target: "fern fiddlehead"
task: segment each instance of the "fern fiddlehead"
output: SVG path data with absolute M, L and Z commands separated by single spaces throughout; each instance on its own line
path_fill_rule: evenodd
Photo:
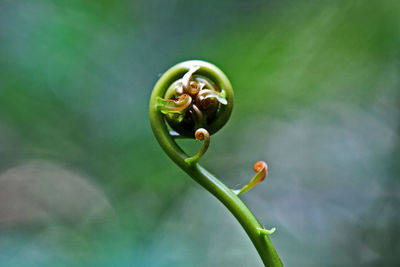
M 283 266 L 281 261 L 268 237 L 275 229 L 265 229 L 238 196 L 248 191 L 267 176 L 267 164 L 261 161 L 255 164 L 254 169 L 257 173 L 246 186 L 239 190 L 232 190 L 198 164 L 201 157 L 205 154 L 210 143 L 210 136 L 222 128 L 228 120 L 232 112 L 234 97 L 232 87 L 228 79 L 220 69 L 209 63 L 197 60 L 192 60 L 180 63 L 174 66 L 162 75 L 154 87 L 150 101 L 150 121 L 154 135 L 167 155 L 182 169 L 197 182 L 223 203 L 239 222 L 244 229 L 256 248 L 265 266 Z M 175 141 L 176 138 L 194 138 L 203 142 L 203 146 L 197 154 L 191 157 L 186 154 Z

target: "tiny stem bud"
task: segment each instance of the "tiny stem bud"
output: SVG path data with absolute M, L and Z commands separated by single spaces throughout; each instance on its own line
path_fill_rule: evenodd
M 276 230 L 276 228 L 274 227 L 270 229 L 270 230 L 262 228 L 257 228 L 259 231 L 261 236 L 262 235 L 268 235 L 273 234 Z

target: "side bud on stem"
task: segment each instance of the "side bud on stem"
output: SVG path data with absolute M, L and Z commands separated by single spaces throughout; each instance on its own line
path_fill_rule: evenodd
M 185 159 L 185 163 L 186 162 L 190 164 L 197 163 L 202 156 L 204 155 L 208 148 L 210 143 L 210 135 L 207 130 L 203 129 L 205 128 L 201 128 L 197 130 L 196 129 L 195 136 L 196 140 L 201 141 L 205 140 L 204 141 L 203 145 L 200 150 L 195 156 Z
M 232 190 L 235 194 L 239 195 L 248 191 L 254 187 L 259 183 L 264 180 L 268 172 L 268 168 L 267 164 L 263 161 L 259 161 L 257 162 L 256 162 L 253 168 L 256 173 L 257 171 L 257 174 L 250 180 L 248 184 L 243 187 L 239 190 Z

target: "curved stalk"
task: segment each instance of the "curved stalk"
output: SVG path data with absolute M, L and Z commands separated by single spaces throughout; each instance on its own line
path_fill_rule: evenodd
M 150 102 L 150 122 L 155 136 L 163 149 L 172 160 L 191 177 L 224 204 L 242 226 L 256 248 L 265 266 L 276 267 L 283 266 L 279 257 L 267 235 L 274 231 L 264 229 L 257 219 L 235 193 L 195 161 L 186 160 L 190 158 L 177 144 L 174 140 L 174 136 L 171 136 L 168 127 L 162 114 L 157 107 L 157 97 L 163 97 L 168 87 L 174 79 L 182 75 L 191 69 L 191 62 L 185 64 L 181 64 L 172 68 L 165 74 L 161 78 L 154 87 Z M 209 64 L 204 68 L 205 63 L 194 61 L 199 65 L 203 73 L 214 75 L 222 73 L 222 75 L 216 78 L 227 87 L 231 88 L 229 82 L 225 77 L 222 72 L 213 65 Z M 228 106 L 232 105 L 233 95 L 229 95 L 229 90 L 227 100 L 232 100 Z M 227 114 L 223 114 L 227 119 L 230 114 L 230 110 Z M 223 124 L 227 121 L 220 121 Z M 223 127 L 219 125 L 214 127 Z

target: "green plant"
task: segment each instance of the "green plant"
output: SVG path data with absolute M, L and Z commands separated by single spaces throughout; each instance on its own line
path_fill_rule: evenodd
M 270 230 L 264 229 L 256 218 L 238 196 L 246 192 L 267 176 L 267 166 L 265 162 L 259 161 L 254 166 L 254 170 L 258 173 L 240 190 L 232 190 L 197 163 L 206 151 L 210 142 L 210 136 L 223 127 L 231 115 L 234 98 L 232 87 L 224 73 L 214 65 L 203 61 L 194 60 L 180 63 L 174 66 L 161 76 L 153 90 L 150 101 L 150 122 L 156 138 L 164 150 L 173 161 L 197 182 L 223 203 L 240 223 L 255 246 L 265 266 L 283 266 L 281 261 L 267 235 L 274 233 L 275 227 Z M 194 138 L 205 143 L 195 156 L 190 157 L 181 149 L 175 141 L 176 138 Z

